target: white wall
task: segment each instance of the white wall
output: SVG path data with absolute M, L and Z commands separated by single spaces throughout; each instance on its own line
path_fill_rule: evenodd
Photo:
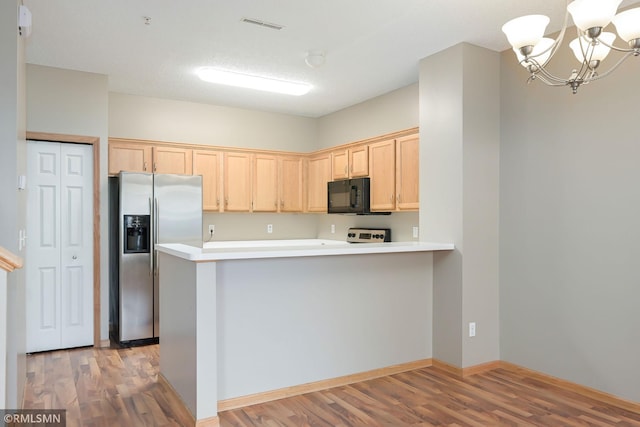
M 29 131 L 100 137 L 100 166 L 100 248 L 101 258 L 100 262 L 101 336 L 102 341 L 108 339 L 108 300 L 109 278 L 108 251 L 108 194 L 107 173 L 108 139 L 108 101 L 108 76 L 28 64 L 27 69 L 27 127 Z
M 639 59 L 632 57 L 610 76 L 580 88 L 575 96 L 568 87 L 553 88 L 544 86 L 541 82 L 526 83 L 527 75 L 510 50 L 502 54 L 501 102 L 500 227 L 500 300 L 501 356 L 505 360 L 635 401 L 640 401 L 640 309 L 640 283 L 638 269 L 640 254 L 640 167 L 640 146 L 637 125 L 638 90 L 634 84 L 638 76 Z M 577 64 L 569 52 L 563 51 L 550 64 L 559 75 L 568 75 Z M 612 52 L 603 67 L 615 61 L 616 54 Z
M 421 240 L 434 241 L 453 241 L 457 249 L 453 252 L 434 256 L 434 357 L 458 367 L 466 367 L 499 360 L 498 289 L 498 234 L 499 97 L 499 57 L 497 53 L 468 44 L 459 44 L 422 60 L 420 66 L 420 196 L 422 208 L 420 212 Z M 469 338 L 467 324 L 476 322 L 478 335 Z
M 25 228 L 26 194 L 17 190 L 17 176 L 26 173 L 25 110 L 25 88 L 24 39 L 18 36 L 16 22 L 20 1 L 0 1 L 0 83 L 0 148 L 0 232 L 0 245 L 23 257 L 25 252 L 18 250 L 18 230 Z M 23 308 L 25 303 L 25 282 L 23 269 L 8 274 L 6 295 L 7 317 L 0 319 L 2 329 L 7 327 L 7 337 L 6 348 L 1 349 L 6 355 L 6 378 L 0 379 L 0 386 L 6 390 L 6 401 L 0 402 L 0 408 L 14 408 L 18 407 L 23 391 L 26 375 L 25 340 L 25 326 L 26 322 Z
M 318 119 L 317 144 L 317 149 L 326 148 L 415 127 L 419 125 L 418 102 L 418 84 L 416 83 L 322 117 Z
M 228 107 L 121 94 L 111 92 L 109 96 L 109 136 L 116 137 L 211 145 L 302 152 L 314 151 L 315 145 L 316 120 L 309 118 Z
M 432 254 L 428 253 L 386 254 L 246 260 L 217 262 L 218 382 L 219 399 L 227 399 L 381 368 L 431 357 L 431 276 Z M 352 271 L 355 275 L 345 275 L 345 271 Z
M 312 214 L 294 213 L 217 213 L 205 212 L 203 216 L 203 236 L 205 241 L 209 240 L 208 225 L 215 225 L 215 233 L 212 240 L 248 240 L 317 238 L 317 215 Z M 270 223 L 272 227 L 272 233 L 267 233 L 267 227 Z

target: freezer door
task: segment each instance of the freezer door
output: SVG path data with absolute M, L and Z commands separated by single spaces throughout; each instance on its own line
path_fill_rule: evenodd
M 120 173 L 120 181 L 119 244 L 119 341 L 126 341 L 151 338 L 153 334 L 153 283 L 152 252 L 146 253 L 124 253 L 124 245 L 126 244 L 124 219 L 125 215 L 151 215 L 151 209 L 153 198 L 153 178 L 152 174 L 127 173 Z
M 140 215 L 151 215 L 151 202 L 153 195 L 153 174 L 121 172 L 119 176 L 120 186 L 120 204 L 121 214 Z
M 156 243 L 182 243 L 202 247 L 203 242 L 202 233 L 202 176 L 161 174 L 154 174 L 154 204 Z M 154 284 L 154 336 L 159 338 L 159 277 L 162 267 L 158 263 L 157 251 L 154 250 L 155 267 Z

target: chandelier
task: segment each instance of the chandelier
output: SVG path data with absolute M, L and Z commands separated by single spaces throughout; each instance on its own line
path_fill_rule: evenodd
M 630 56 L 640 56 L 640 7 L 624 11 L 615 15 L 622 0 L 575 0 L 568 3 L 563 26 L 556 40 L 543 37 L 549 21 L 549 17 L 542 15 L 528 15 L 513 19 L 504 24 L 502 28 L 520 63 L 531 74 L 527 81 L 539 80 L 550 86 L 570 86 L 574 95 L 580 86 L 608 75 Z M 577 30 L 577 37 L 568 44 L 581 66 L 573 70 L 568 78 L 563 78 L 553 75 L 545 68 L 563 41 L 570 13 Z M 611 50 L 619 52 L 623 55 L 613 66 L 604 72 L 600 72 L 600 66 Z M 620 38 L 628 43 L 629 48 L 614 47 L 615 33 L 602 31 L 612 21 Z

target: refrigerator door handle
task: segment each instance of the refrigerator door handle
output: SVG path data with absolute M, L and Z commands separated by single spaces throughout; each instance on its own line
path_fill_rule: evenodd
M 158 222 L 159 214 L 159 206 L 157 198 L 154 197 L 154 205 L 155 203 L 154 210 L 154 244 L 152 256 L 153 258 L 153 269 L 154 277 L 157 273 L 157 250 L 155 249 L 155 245 L 158 241 L 159 229 L 159 220 Z
M 152 247 L 149 256 L 149 276 L 153 275 L 154 267 L 154 261 L 153 252 L 154 248 Z M 151 197 L 150 196 L 148 200 L 149 204 L 149 212 L 153 212 L 153 209 Z M 155 222 L 153 218 L 153 215 L 151 215 L 151 230 L 155 230 Z M 152 246 L 154 246 L 155 244 L 155 238 L 153 238 L 152 241 Z

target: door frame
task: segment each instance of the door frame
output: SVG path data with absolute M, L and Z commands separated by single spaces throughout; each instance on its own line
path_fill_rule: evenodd
M 103 347 L 100 333 L 101 329 L 100 276 L 100 171 L 99 165 L 100 163 L 100 138 L 98 137 L 26 131 L 26 138 L 28 140 L 83 144 L 92 146 L 93 156 L 93 277 L 93 337 L 94 347 Z M 108 346 L 109 341 L 105 340 L 105 346 Z

